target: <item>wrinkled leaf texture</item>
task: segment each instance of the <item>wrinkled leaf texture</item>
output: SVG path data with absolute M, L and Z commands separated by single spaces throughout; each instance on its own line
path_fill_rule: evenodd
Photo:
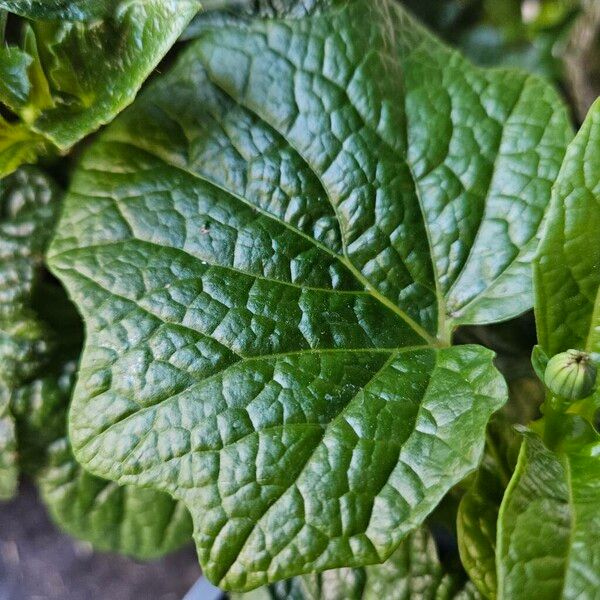
M 0 7 L 35 20 L 25 37 L 28 42 L 23 50 L 3 47 L 0 57 L 0 72 L 3 76 L 0 97 L 21 120 L 14 122 L 0 120 L 0 175 L 6 175 L 25 162 L 34 162 L 39 154 L 55 151 L 64 153 L 85 136 L 111 120 L 132 101 L 143 83 L 174 43 L 200 7 L 196 0 L 156 0 L 72 2 L 59 0 L 55 2 L 0 2 Z M 91 21 L 77 20 L 90 17 Z
M 567 115 L 555 92 L 539 79 L 514 71 L 481 71 L 435 40 L 390 0 L 353 0 L 323 5 L 285 19 L 211 18 L 195 29 L 198 36 L 171 71 L 159 79 L 87 152 L 74 178 L 50 259 L 53 271 L 64 282 L 86 320 L 87 338 L 70 417 L 70 435 L 78 461 L 97 475 L 123 483 L 153 485 L 184 501 L 193 515 L 196 545 L 205 575 L 226 589 L 244 590 L 305 572 L 383 562 L 438 503 L 480 460 L 487 420 L 506 399 L 506 386 L 492 364 L 493 353 L 479 346 L 449 347 L 450 332 L 459 324 L 505 320 L 531 306 L 530 265 L 551 187 L 571 135 Z
M 464 588 L 454 577 L 444 572 L 444 567 L 440 564 L 434 541 L 430 533 L 423 527 L 413 532 L 403 540 L 398 548 L 384 564 L 371 566 L 359 569 L 340 569 L 299 577 L 256 590 L 245 594 L 233 594 L 231 600 L 378 600 L 382 599 L 399 600 L 413 600 L 417 598 L 425 600 L 477 600 L 481 597 L 469 582 Z

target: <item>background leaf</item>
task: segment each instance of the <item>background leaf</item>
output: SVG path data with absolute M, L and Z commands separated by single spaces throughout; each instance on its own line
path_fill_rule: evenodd
M 103 550 L 112 550 L 144 558 L 161 555 L 187 542 L 191 536 L 191 520 L 184 506 L 163 493 L 131 486 L 122 487 L 87 474 L 76 462 L 65 439 L 67 411 L 73 387 L 76 363 L 82 345 L 81 322 L 62 290 L 43 269 L 45 247 L 52 233 L 61 193 L 51 179 L 35 168 L 22 168 L 13 175 L 0 181 L 0 352 L 2 359 L 0 366 L 0 497 L 5 500 L 15 492 L 19 467 L 35 478 L 53 519 L 61 528 Z
M 6 10 L 31 19 L 40 19 L 47 20 L 58 19 L 79 20 L 96 18 L 108 15 L 118 7 L 122 0 L 0 0 L 0 7 Z
M 598 298 L 600 283 L 600 247 L 595 243 L 600 233 L 600 101 L 594 105 L 576 138 L 569 148 L 553 193 L 553 200 L 545 236 L 535 263 L 536 289 L 536 320 L 540 344 L 549 357 L 571 348 L 595 352 L 600 351 L 600 313 Z
M 598 509 L 599 435 L 595 427 L 595 411 L 598 407 L 597 392 L 592 398 L 573 403 L 548 395 L 542 409 L 544 417 L 531 426 L 540 436 L 530 432 L 526 434 L 518 465 L 502 504 L 498 528 L 497 558 L 499 581 L 499 598 L 569 598 L 592 597 L 600 584 L 597 573 L 600 554 Z M 569 149 L 553 190 L 552 206 L 535 266 L 536 300 L 535 312 L 541 349 L 537 351 L 550 357 L 570 348 L 597 352 L 597 294 L 600 282 L 596 244 L 600 230 L 599 208 L 600 188 L 595 153 L 600 141 L 600 104 L 596 104 Z
M 486 598 L 495 599 L 497 595 L 496 552 L 497 523 L 501 502 L 515 466 L 520 440 L 503 414 L 499 412 L 490 422 L 486 436 L 486 446 L 483 460 L 471 485 L 460 501 L 457 517 L 457 529 L 459 550 L 462 563 L 470 578 L 481 594 Z
M 37 317 L 33 303 L 33 297 L 43 275 L 44 252 L 52 234 L 61 193 L 54 183 L 40 171 L 32 168 L 25 168 L 0 182 L 0 383 L 10 388 L 27 380 L 47 358 L 50 349 L 46 343 L 44 325 Z
M 37 154 L 52 149 L 63 153 L 85 136 L 111 120 L 124 108 L 131 103 L 142 84 L 173 44 L 199 8 L 197 0 L 180 0 L 118 1 L 105 2 L 66 2 L 0 3 L 5 8 L 35 19 L 55 18 L 51 21 L 36 20 L 32 27 L 27 26 L 24 40 L 25 52 L 15 47 L 6 47 L 0 55 L 0 70 L 4 70 L 3 84 L 0 88 L 0 98 L 23 120 L 16 125 L 0 122 L 0 176 L 8 174 L 23 162 L 33 162 Z M 71 20 L 84 17 L 94 17 L 94 21 Z

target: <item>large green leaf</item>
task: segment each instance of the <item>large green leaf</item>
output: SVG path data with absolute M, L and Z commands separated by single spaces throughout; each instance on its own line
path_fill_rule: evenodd
M 600 476 L 599 441 L 578 453 L 555 453 L 548 449 L 537 436 L 528 433 L 522 446 L 517 468 L 502 505 L 498 537 L 498 560 L 499 598 L 515 600 L 536 598 L 540 600 L 575 599 L 597 599 L 600 588 L 600 511 Z
M 505 401 L 506 386 L 492 364 L 492 353 L 478 346 L 446 347 L 455 325 L 505 319 L 531 305 L 530 262 L 544 210 L 571 131 L 564 107 L 546 83 L 515 71 L 480 71 L 432 38 L 391 1 L 354 0 L 305 18 L 254 20 L 233 17 L 208 21 L 181 60 L 91 147 L 76 173 L 49 261 L 86 318 L 87 340 L 71 413 L 70 434 L 78 460 L 95 474 L 121 482 L 151 484 L 185 501 L 192 512 L 200 561 L 207 576 L 227 588 L 249 589 L 276 579 L 339 566 L 356 566 L 384 561 L 453 486 L 478 465 L 489 415 Z
M 469 583 L 463 588 L 456 579 L 445 572 L 439 560 L 433 538 L 426 529 L 418 529 L 405 538 L 393 555 L 383 564 L 357 569 L 344 568 L 295 578 L 253 591 L 249 593 L 232 595 L 232 600 L 413 600 L 417 598 L 424 600 L 470 600 L 481 598 Z
M 12 47 L 4 48 L 0 54 L 0 71 L 3 75 L 3 83 L 0 87 L 0 97 L 21 120 L 18 124 L 0 122 L 0 175 L 5 175 L 22 163 L 35 160 L 36 155 L 49 149 L 64 152 L 83 137 L 108 122 L 133 100 L 141 85 L 170 48 L 199 8 L 198 0 L 113 0 L 109 2 L 44 2 L 22 3 L 0 2 L 0 6 L 34 18 L 67 17 L 51 21 L 36 21 L 32 29 L 27 28 L 22 51 Z M 82 17 L 89 4 L 93 21 L 67 20 Z M 93 12 L 109 10 L 102 18 Z

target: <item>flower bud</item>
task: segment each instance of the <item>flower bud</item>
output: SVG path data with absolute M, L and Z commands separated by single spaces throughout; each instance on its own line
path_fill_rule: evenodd
M 551 392 L 560 397 L 570 400 L 577 400 L 590 396 L 594 388 L 596 377 L 596 369 L 587 353 L 571 349 L 556 355 L 549 360 L 544 375 L 544 382 Z

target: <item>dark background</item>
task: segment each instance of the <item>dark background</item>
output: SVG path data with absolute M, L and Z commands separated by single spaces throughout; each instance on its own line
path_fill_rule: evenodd
M 50 521 L 31 484 L 24 482 L 17 497 L 11 502 L 2 505 L 0 512 L 0 600 L 181 600 L 201 574 L 194 549 L 190 546 L 174 554 L 154 562 L 144 563 L 112 554 L 95 553 L 88 544 L 77 541 L 58 531 Z

